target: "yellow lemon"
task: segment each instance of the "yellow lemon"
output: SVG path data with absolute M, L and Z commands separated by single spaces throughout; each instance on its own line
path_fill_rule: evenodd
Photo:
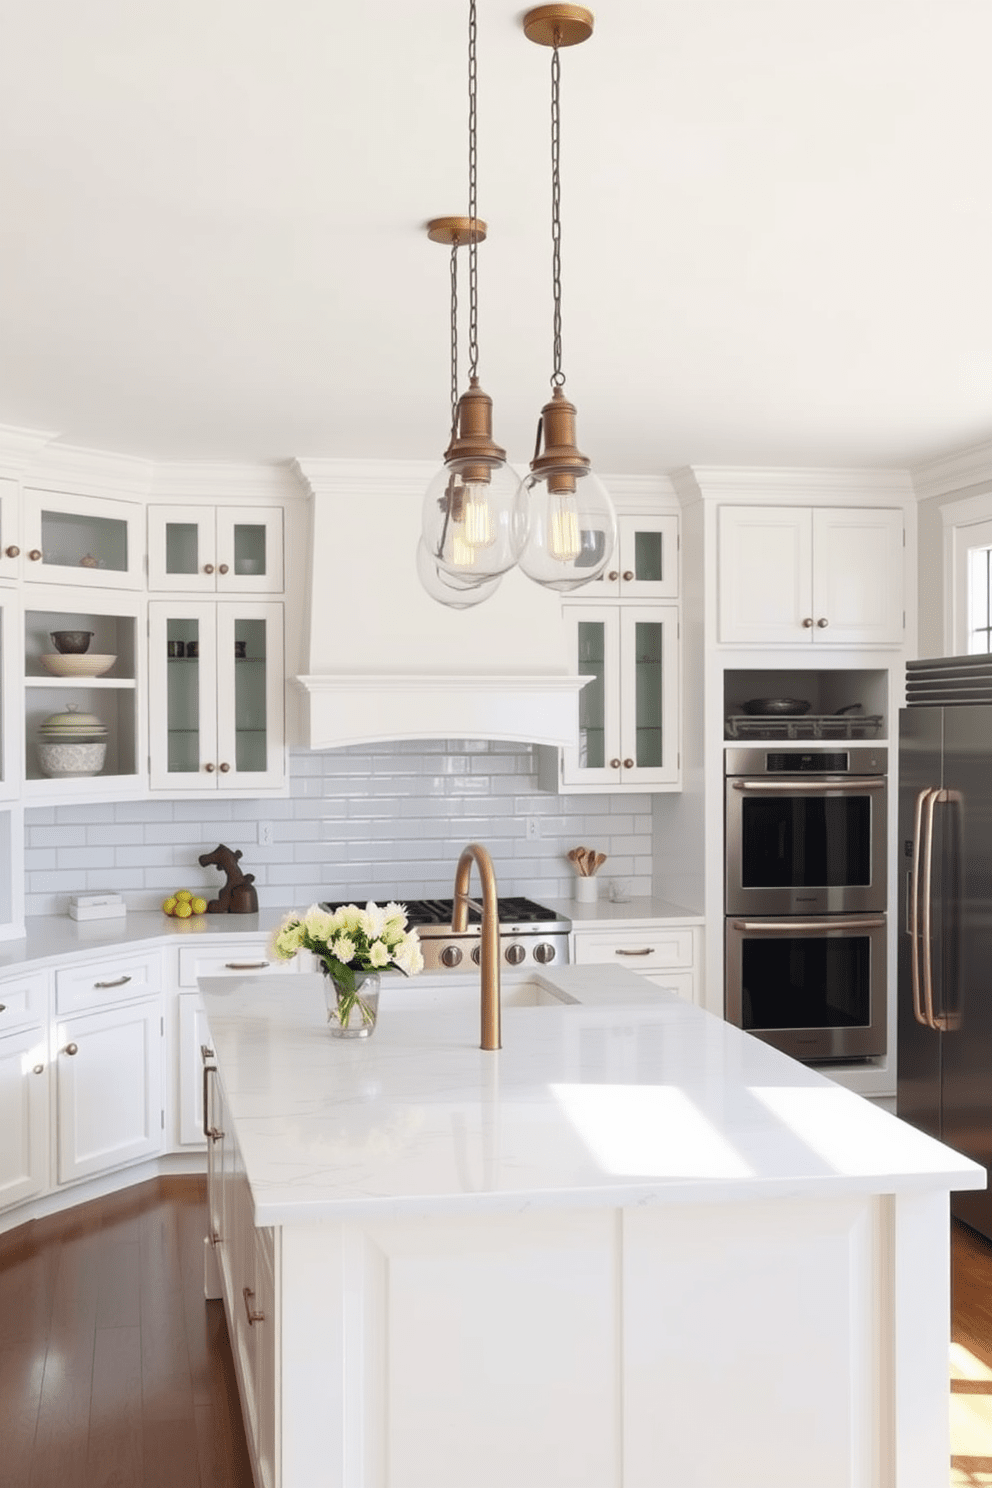
M 193 898 L 191 891 L 183 889 L 176 892 L 175 897 L 177 901 L 184 902 L 188 902 Z
M 164 900 L 162 907 L 163 912 L 167 915 L 171 915 L 175 912 L 177 905 L 176 897 L 172 896 Z
M 176 904 L 174 915 L 178 918 L 185 919 L 190 917 L 192 913 L 189 901 L 180 901 Z
M 194 915 L 200 915 L 205 913 L 207 909 L 207 901 L 203 898 L 197 897 L 190 900 L 191 910 Z

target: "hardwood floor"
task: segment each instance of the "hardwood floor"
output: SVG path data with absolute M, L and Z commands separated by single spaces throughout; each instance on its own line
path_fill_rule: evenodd
M 252 1479 L 222 1303 L 204 1303 L 202 1241 L 206 1226 L 206 1187 L 202 1178 L 162 1178 L 0 1236 L 0 1488 L 252 1488 Z M 992 1244 L 957 1222 L 952 1232 L 951 1458 L 950 1483 L 956 1488 L 992 1488 Z
M 0 1236 L 0 1488 L 251 1488 L 252 1479 L 222 1303 L 203 1301 L 203 1241 L 206 1225 L 206 1181 L 187 1177 L 159 1179 Z

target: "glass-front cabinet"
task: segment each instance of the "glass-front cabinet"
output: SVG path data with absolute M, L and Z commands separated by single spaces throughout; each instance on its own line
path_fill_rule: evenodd
M 275 593 L 283 591 L 283 513 L 279 507 L 253 507 L 169 506 L 150 506 L 148 516 L 149 588 L 158 591 L 201 593 Z
M 18 729 L 20 685 L 21 615 L 19 604 L 15 595 L 9 592 L 0 591 L 0 799 L 10 799 L 18 796 L 21 774 Z M 0 871 L 3 865 L 3 857 L 0 853 Z
M 562 751 L 561 788 L 567 790 L 672 788 L 678 785 L 680 772 L 679 749 L 678 607 L 674 605 L 563 605 L 576 672 L 590 679 L 578 694 L 578 744 Z
M 285 780 L 283 697 L 283 611 L 281 603 L 154 602 L 149 605 L 151 789 L 173 792 L 238 791 L 245 794 L 281 789 Z
M 81 496 L 26 486 L 21 499 L 22 557 L 22 576 L 32 582 L 63 583 L 90 588 L 142 588 L 144 581 L 144 509 L 139 503 Z
M 618 518 L 618 538 L 613 558 L 601 578 L 591 587 L 590 598 L 608 598 L 614 595 L 621 599 L 669 599 L 677 597 L 679 590 L 679 516 L 673 513 L 657 515 L 621 514 Z
M 22 547 L 19 512 L 19 487 L 15 480 L 8 478 L 0 478 L 0 583 L 9 584 L 17 582 L 21 573 L 21 559 Z

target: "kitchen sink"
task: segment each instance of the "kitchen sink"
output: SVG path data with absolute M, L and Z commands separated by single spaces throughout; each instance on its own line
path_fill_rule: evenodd
M 469 977 L 456 975 L 427 979 L 420 976 L 407 980 L 383 977 L 381 1001 L 397 1008 L 419 1010 L 423 1008 L 452 1009 L 478 1005 L 480 997 L 479 976 Z M 501 1002 L 503 1010 L 540 1006 L 562 1006 L 572 1001 L 565 994 L 557 994 L 541 982 L 534 979 L 503 977 L 501 989 Z

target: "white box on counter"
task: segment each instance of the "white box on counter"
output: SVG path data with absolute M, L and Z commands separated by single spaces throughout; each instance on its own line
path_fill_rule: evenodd
M 126 906 L 121 895 L 114 891 L 91 891 L 69 896 L 69 916 L 78 921 L 121 917 L 126 915 Z

